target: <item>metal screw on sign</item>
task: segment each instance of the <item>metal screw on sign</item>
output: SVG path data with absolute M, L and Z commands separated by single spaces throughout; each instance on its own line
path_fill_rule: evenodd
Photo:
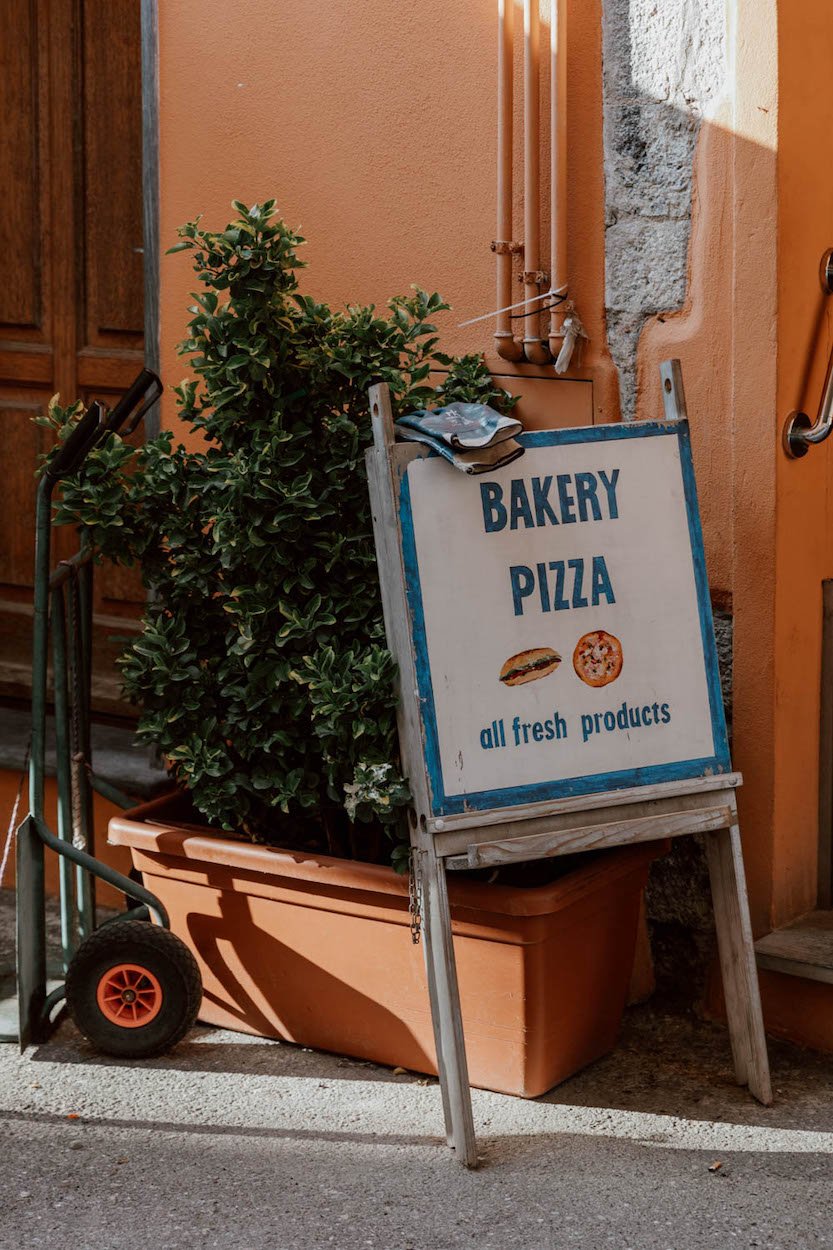
M 422 885 L 419 852 L 412 848 L 409 859 L 409 908 L 411 936 L 413 945 L 418 945 L 421 940 L 422 917 L 421 912 L 421 889 Z

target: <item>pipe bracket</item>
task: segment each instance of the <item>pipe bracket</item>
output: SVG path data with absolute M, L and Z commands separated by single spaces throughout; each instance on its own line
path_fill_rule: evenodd
M 515 241 L 493 240 L 490 245 L 491 251 L 496 254 L 500 255 L 504 255 L 508 254 L 513 255 L 522 255 L 524 250 L 524 243 Z
M 549 285 L 550 277 L 548 273 L 542 270 L 533 270 L 524 272 L 518 276 L 518 281 L 525 285 L 539 285 L 537 286 Z

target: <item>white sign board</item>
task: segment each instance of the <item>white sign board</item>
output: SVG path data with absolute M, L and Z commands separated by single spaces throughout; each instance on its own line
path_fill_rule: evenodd
M 525 455 L 511 464 L 480 476 L 464 476 L 438 456 L 409 463 L 400 490 L 400 524 L 426 761 L 434 815 L 485 810 L 718 773 L 730 767 L 687 423 L 622 424 L 524 434 Z

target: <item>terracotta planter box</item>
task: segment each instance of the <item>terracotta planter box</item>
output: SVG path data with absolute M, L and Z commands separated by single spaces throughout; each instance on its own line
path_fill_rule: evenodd
M 257 846 L 176 821 L 176 806 L 164 798 L 110 821 L 109 842 L 130 847 L 135 865 L 169 911 L 173 931 L 186 941 L 199 961 L 205 987 L 200 1019 L 206 1023 L 428 1073 L 437 1072 L 422 950 L 411 943 L 407 881 L 388 868 Z M 534 1098 L 611 1049 L 615 1043 L 632 969 L 641 892 L 658 844 L 621 849 L 587 863 L 550 885 L 525 889 L 449 877 L 453 924 L 470 1078 L 474 1086 Z

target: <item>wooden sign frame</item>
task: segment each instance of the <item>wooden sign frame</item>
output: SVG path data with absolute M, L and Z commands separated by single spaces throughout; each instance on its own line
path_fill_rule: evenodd
M 427 770 L 432 814 L 440 817 L 454 813 L 500 811 L 506 817 L 506 809 L 554 799 L 731 772 L 702 537 L 687 421 L 620 423 L 582 429 L 539 431 L 522 436 L 527 451 L 549 448 L 558 449 L 578 444 L 589 449 L 649 439 L 670 438 L 677 444 L 681 472 L 687 530 L 699 622 L 699 642 L 702 647 L 709 709 L 712 749 L 710 755 L 564 780 L 548 777 L 539 783 L 453 795 L 447 793 L 443 772 L 426 629 L 420 565 L 417 549 L 409 476 L 403 471 L 399 493 L 399 519 L 416 676 L 423 731 L 425 766 Z M 394 453 L 404 466 L 417 458 L 401 446 Z M 420 447 L 419 458 L 425 458 L 426 452 Z
M 423 717 L 420 711 L 420 676 L 413 632 L 413 550 L 410 535 L 403 538 L 401 500 L 407 465 L 430 452 L 415 443 L 396 444 L 388 387 L 380 384 L 369 391 L 374 443 L 366 459 L 387 641 L 399 670 L 398 726 L 403 768 L 411 786 L 410 837 L 421 894 L 425 960 L 447 1137 L 457 1159 L 468 1168 L 478 1164 L 452 935 L 446 873 L 454 870 L 485 867 L 698 833 L 705 840 L 736 1080 L 767 1106 L 771 1101 L 771 1085 L 743 865 L 735 792 L 741 776 L 729 770 L 728 754 L 717 750 L 711 769 L 690 768 L 690 775 L 647 778 L 645 783 L 546 797 L 514 795 L 510 806 L 498 807 L 487 802 L 479 809 L 450 810 L 432 794 Z M 684 410 L 678 370 L 668 363 L 662 369 L 678 392 L 678 410 Z M 687 505 L 699 531 L 692 472 L 686 485 Z M 696 573 L 701 594 L 706 590 L 704 565 Z M 709 620 L 706 644 L 715 645 Z

